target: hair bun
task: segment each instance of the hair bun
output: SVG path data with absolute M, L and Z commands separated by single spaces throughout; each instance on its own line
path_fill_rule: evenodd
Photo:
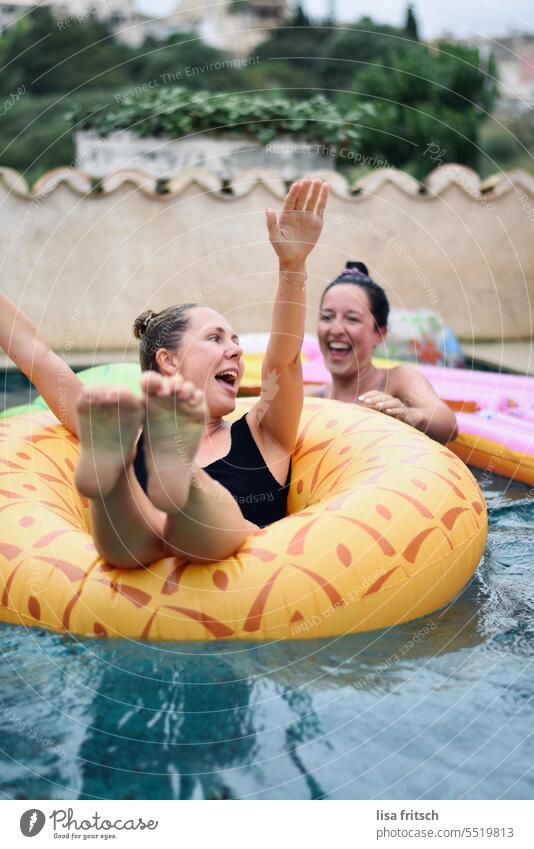
M 157 316 L 158 314 L 152 310 L 147 310 L 138 316 L 135 320 L 133 326 L 133 332 L 136 339 L 141 339 L 145 332 L 151 319 Z
M 364 262 L 358 261 L 347 261 L 343 274 L 347 275 L 356 276 L 362 276 L 369 277 L 369 272 L 367 267 Z

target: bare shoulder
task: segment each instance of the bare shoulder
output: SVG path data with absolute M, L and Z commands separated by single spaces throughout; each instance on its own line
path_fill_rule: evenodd
M 403 363 L 402 365 L 396 366 L 389 371 L 387 382 L 387 391 L 399 398 L 399 395 L 409 393 L 414 390 L 420 390 L 424 389 L 433 392 L 432 385 L 420 371 L 414 366 Z
M 394 393 L 403 391 L 407 388 L 420 383 L 420 381 L 426 379 L 417 370 L 414 366 L 407 364 L 399 364 L 399 365 L 387 370 L 386 381 L 387 391 Z

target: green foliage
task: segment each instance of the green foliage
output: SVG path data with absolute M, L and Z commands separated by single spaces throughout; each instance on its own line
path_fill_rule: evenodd
M 114 40 L 105 24 L 93 17 L 67 24 L 68 20 L 58 22 L 47 7 L 35 9 L 20 19 L 1 36 L 0 43 L 0 55 L 4 66 L 0 83 L 1 93 L 10 93 L 23 84 L 31 94 L 46 94 L 53 92 L 72 91 L 82 86 L 96 88 L 124 85 L 128 78 L 128 71 L 122 66 L 128 57 L 128 49 Z
M 228 9 L 231 14 L 239 14 L 248 11 L 250 5 L 248 0 L 231 0 Z
M 512 134 L 503 129 L 496 128 L 492 131 L 486 132 L 481 140 L 481 145 L 484 155 L 491 161 L 493 161 L 495 169 L 504 166 L 508 166 L 517 157 L 519 150 L 519 144 Z
M 290 20 L 290 25 L 297 27 L 307 27 L 311 26 L 311 21 L 309 17 L 305 12 L 300 2 L 296 6 L 293 16 Z
M 355 103 L 348 112 L 343 115 L 334 104 L 320 94 L 306 101 L 294 101 L 273 93 L 246 95 L 235 93 L 192 92 L 182 87 L 148 91 L 139 97 L 127 96 L 118 104 L 89 114 L 85 109 L 76 109 L 69 114 L 69 120 L 80 129 L 92 129 L 105 136 L 114 131 L 128 129 L 141 136 L 154 135 L 165 135 L 178 139 L 193 133 L 211 132 L 237 137 L 250 136 L 264 145 L 280 134 L 287 134 L 295 138 L 328 144 L 350 144 L 354 149 L 359 139 L 357 124 L 360 119 L 360 111 Z
M 353 81 L 360 73 L 364 73 L 370 66 L 380 65 L 388 55 L 393 52 L 401 54 L 411 42 L 407 40 L 405 31 L 391 26 L 378 25 L 369 18 L 362 18 L 358 23 L 333 31 L 328 39 L 320 47 L 320 54 L 325 57 L 318 65 L 321 83 L 324 90 L 334 92 L 350 88 Z
M 391 26 L 378 25 L 369 18 L 362 18 L 359 22 L 339 28 L 326 25 L 312 26 L 306 15 L 297 10 L 293 18 L 288 21 L 287 25 L 273 30 L 268 39 L 253 51 L 263 61 L 266 75 L 274 76 L 281 64 L 287 65 L 299 74 L 305 73 L 309 89 L 323 91 L 328 97 L 340 89 L 349 88 L 356 73 L 367 67 L 369 63 L 381 62 L 390 50 L 400 51 L 409 43 L 405 31 Z
M 409 167 L 418 175 L 424 175 L 437 165 L 447 162 L 458 162 L 476 167 L 478 156 L 478 129 L 484 112 L 492 107 L 496 94 L 494 85 L 480 69 L 478 52 L 475 48 L 441 43 L 437 50 L 412 42 L 409 50 L 387 56 L 385 66 L 376 65 L 359 74 L 353 83 L 357 97 L 367 96 L 375 108 L 365 127 L 361 130 L 363 146 L 398 167 Z M 346 107 L 351 103 L 346 95 L 339 102 Z
M 274 73 L 281 62 L 307 74 L 307 87 L 318 89 L 322 88 L 320 73 L 321 62 L 319 58 L 323 53 L 324 47 L 331 35 L 331 30 L 310 26 L 308 22 L 300 22 L 295 16 L 286 26 L 273 29 L 267 39 L 256 47 L 253 53 L 261 60 L 268 81 L 270 74 Z
M 504 170 L 510 170 L 516 168 L 522 168 L 534 173 L 534 126 L 527 115 L 509 118 L 506 122 L 488 119 L 481 128 L 480 139 L 480 153 L 478 169 L 484 178 Z
M 163 43 L 151 39 L 146 41 L 142 48 L 130 60 L 128 68 L 130 76 L 128 87 L 140 83 L 153 81 L 160 85 L 184 85 L 192 89 L 205 88 L 209 85 L 218 90 L 226 88 L 235 88 L 239 81 L 240 71 L 231 66 L 232 57 L 223 51 L 212 47 L 204 42 L 195 33 L 176 33 Z
M 14 168 L 24 174 L 30 183 L 52 168 L 73 165 L 75 153 L 73 139 L 70 126 L 65 118 L 65 102 L 54 95 L 23 97 L 14 104 L 12 108 L 3 115 L 0 124 L 0 162 L 2 166 Z M 92 91 L 78 96 L 82 103 L 87 111 L 98 102 L 102 103 L 106 92 Z
M 289 96 L 297 96 L 301 99 L 308 99 L 314 95 L 316 87 L 310 89 L 310 74 L 303 63 L 299 66 L 283 61 L 252 64 L 238 74 L 234 73 L 232 77 L 227 77 L 227 90 L 239 88 L 247 92 L 260 91 L 272 91 L 281 90 Z
M 141 134 L 167 134 L 178 138 L 193 132 L 219 132 L 268 142 L 279 134 L 362 151 L 367 156 L 422 175 L 437 164 L 425 150 L 439 150 L 439 161 L 457 161 L 495 171 L 492 161 L 532 166 L 532 124 L 518 119 L 517 143 L 497 128 L 482 133 L 482 154 L 477 153 L 480 127 L 495 101 L 495 66 L 492 59 L 483 68 L 477 49 L 442 43 L 437 50 L 418 43 L 415 18 L 408 13 L 405 28 L 377 25 L 369 17 L 341 28 L 314 25 L 299 4 L 285 26 L 272 30 L 267 40 L 253 50 L 249 63 L 239 64 L 226 53 L 208 45 L 192 33 L 177 33 L 163 43 L 149 38 L 143 46 L 135 49 L 113 38 L 108 25 L 94 18 L 56 20 L 46 6 L 26 14 L 0 36 L 0 163 L 28 173 L 32 179 L 50 168 L 72 163 L 74 155 L 71 129 L 78 122 L 103 134 L 128 127 Z M 370 111 L 363 108 L 362 102 L 373 106 Z
M 418 26 L 414 8 L 413 4 L 409 3 L 407 7 L 406 14 L 405 30 L 409 37 L 415 41 L 419 40 L 418 30 Z

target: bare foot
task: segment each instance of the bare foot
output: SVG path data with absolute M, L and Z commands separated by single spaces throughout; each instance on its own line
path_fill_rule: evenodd
M 180 375 L 166 377 L 152 371 L 142 373 L 141 383 L 146 399 L 146 421 L 145 430 L 146 446 L 145 457 L 148 475 L 148 495 L 157 508 L 172 514 L 182 509 L 188 499 L 194 459 L 205 425 L 205 410 L 203 393 Z
M 141 402 L 128 389 L 118 386 L 95 386 L 84 388 L 83 394 L 77 405 L 81 451 L 75 474 L 76 485 L 81 494 L 89 498 L 95 498 L 108 495 L 115 486 L 119 477 L 134 459 L 137 438 L 142 424 L 144 412 Z

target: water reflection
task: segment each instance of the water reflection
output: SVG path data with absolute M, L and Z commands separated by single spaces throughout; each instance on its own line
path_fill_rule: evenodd
M 527 741 L 531 731 L 534 683 L 527 667 L 534 653 L 532 564 L 534 505 L 520 489 L 521 499 L 492 508 L 490 542 L 478 574 L 455 602 L 432 616 L 389 630 L 318 641 L 262 644 L 142 644 L 124 641 L 90 641 L 7 626 L 0 628 L 2 671 L 0 723 L 4 793 L 21 798 L 459 798 L 529 797 L 533 792 Z

